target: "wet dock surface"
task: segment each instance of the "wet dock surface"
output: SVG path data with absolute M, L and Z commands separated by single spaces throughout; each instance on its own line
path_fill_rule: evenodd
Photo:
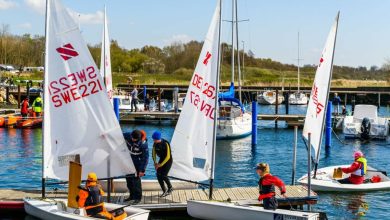
M 163 198 L 160 198 L 161 191 L 144 191 L 142 201 L 135 206 L 155 211 L 161 211 L 184 210 L 186 209 L 187 200 L 208 200 L 208 189 L 186 189 L 184 190 L 174 190 L 171 195 Z M 308 203 L 313 204 L 317 203 L 318 198 L 316 193 L 312 191 L 310 197 L 308 197 L 307 188 L 298 184 L 297 186 L 286 186 L 288 199 L 281 196 L 279 190 L 277 189 L 276 196 L 280 205 L 283 206 L 289 206 L 290 204 L 294 206 L 301 206 Z M 214 188 L 213 200 L 220 201 L 243 201 L 254 200 L 254 204 L 258 196 L 258 187 L 235 187 L 233 188 Z M 0 201 L 21 201 L 24 197 L 37 198 L 41 198 L 41 192 L 37 190 L 0 190 Z M 126 205 L 127 203 L 123 201 L 128 197 L 128 193 L 112 193 L 111 198 L 111 202 L 114 203 Z M 66 198 L 68 194 L 64 191 L 59 191 L 55 192 L 51 191 L 45 195 L 49 198 Z

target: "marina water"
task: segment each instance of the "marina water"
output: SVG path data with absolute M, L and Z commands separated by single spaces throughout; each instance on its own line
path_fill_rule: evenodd
M 258 146 L 251 147 L 251 137 L 229 141 L 218 141 L 216 156 L 216 178 L 215 183 L 217 187 L 255 186 L 258 180 L 254 168 L 258 162 L 269 162 L 273 174 L 278 176 L 287 184 L 291 184 L 291 178 L 293 143 L 293 129 L 285 129 L 285 122 L 279 122 L 279 129 L 274 129 L 275 122 L 271 121 L 259 121 L 258 134 Z M 0 188 L 5 189 L 40 189 L 41 179 L 41 167 L 42 153 L 41 149 L 42 129 L 0 129 L 0 177 L 1 181 Z M 390 200 L 390 192 L 371 192 L 369 193 L 319 193 L 319 202 L 313 209 L 322 211 L 327 213 L 329 219 L 390 219 L 388 212 Z M 360 150 L 365 154 L 369 164 L 381 170 L 390 171 L 390 146 L 389 139 L 385 142 L 378 142 L 374 141 L 364 144 L 357 140 L 344 140 L 342 134 L 338 133 L 339 138 L 346 144 L 342 144 L 333 134 L 331 149 L 327 155 L 323 146 L 319 167 L 348 164 L 352 162 L 352 155 L 354 150 Z M 163 124 L 148 124 L 135 125 L 122 125 L 123 131 L 131 131 L 135 129 L 144 129 L 148 135 L 150 141 L 152 132 L 156 130 L 162 131 L 163 137 L 170 140 L 175 126 L 169 123 Z M 307 172 L 307 152 L 301 137 L 301 130 L 299 130 L 298 138 L 297 165 L 297 179 Z M 155 179 L 155 175 L 151 155 L 145 179 Z M 306 106 L 290 106 L 290 114 L 305 114 Z M 271 114 L 275 113 L 274 106 L 258 106 L 260 114 Z M 380 107 L 379 115 L 386 116 L 390 115 L 388 108 Z M 179 218 L 154 216 L 153 219 L 183 219 Z M 280 106 L 279 112 L 284 113 L 284 107 Z M 153 142 L 149 141 L 150 150 Z

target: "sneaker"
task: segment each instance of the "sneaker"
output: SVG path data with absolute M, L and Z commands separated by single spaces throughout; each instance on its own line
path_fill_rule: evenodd
M 170 189 L 169 187 L 166 193 L 166 196 L 170 195 L 173 191 L 173 190 L 172 186 Z
M 169 194 L 166 194 L 169 192 L 167 191 L 164 192 L 159 196 L 160 198 L 165 197 Z
M 140 200 L 132 200 L 131 205 L 136 205 L 140 203 L 142 201 Z
M 128 202 L 134 200 L 130 197 L 129 197 L 125 199 L 124 198 L 124 202 Z

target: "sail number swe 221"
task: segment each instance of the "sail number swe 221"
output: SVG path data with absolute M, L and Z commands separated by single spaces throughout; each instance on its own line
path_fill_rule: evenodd
M 214 114 L 215 108 L 214 104 L 216 96 L 216 89 L 214 86 L 207 82 L 205 82 L 203 77 L 195 73 L 195 74 L 192 80 L 189 93 L 190 97 L 190 101 L 193 106 L 199 111 L 203 113 L 207 117 L 213 120 L 214 120 Z
M 94 67 L 91 66 L 74 73 L 71 73 L 56 80 L 50 81 L 48 87 L 51 103 L 57 108 L 75 101 L 81 100 L 86 97 L 90 96 L 103 91 L 103 87 L 101 82 Z

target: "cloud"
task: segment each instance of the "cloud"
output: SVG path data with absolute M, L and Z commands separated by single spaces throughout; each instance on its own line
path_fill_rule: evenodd
M 97 11 L 94 13 L 79 13 L 73 10 L 68 8 L 68 13 L 72 16 L 76 23 L 80 22 L 80 24 L 102 24 L 103 22 L 104 13 L 101 11 Z M 26 5 L 28 6 L 37 12 L 41 14 L 45 14 L 46 0 L 25 0 Z
M 21 28 L 26 29 L 31 29 L 32 27 L 31 23 L 27 22 L 25 23 L 24 23 L 17 25 Z
M 88 14 L 80 13 L 76 12 L 70 9 L 68 9 L 68 11 L 73 18 L 76 22 L 76 23 L 80 22 L 80 24 L 103 24 L 104 14 L 102 11 L 98 11 L 94 13 L 86 13 Z
M 174 35 L 170 38 L 169 39 L 165 39 L 164 42 L 165 44 L 169 45 L 173 43 L 180 43 L 184 44 L 189 42 L 194 39 L 191 38 L 191 37 L 185 34 L 177 34 L 179 35 Z
M 37 12 L 41 14 L 45 14 L 46 1 L 44 0 L 25 0 L 25 4 Z
M 6 10 L 17 6 L 18 5 L 15 1 L 9 0 L 0 0 L 0 10 Z

